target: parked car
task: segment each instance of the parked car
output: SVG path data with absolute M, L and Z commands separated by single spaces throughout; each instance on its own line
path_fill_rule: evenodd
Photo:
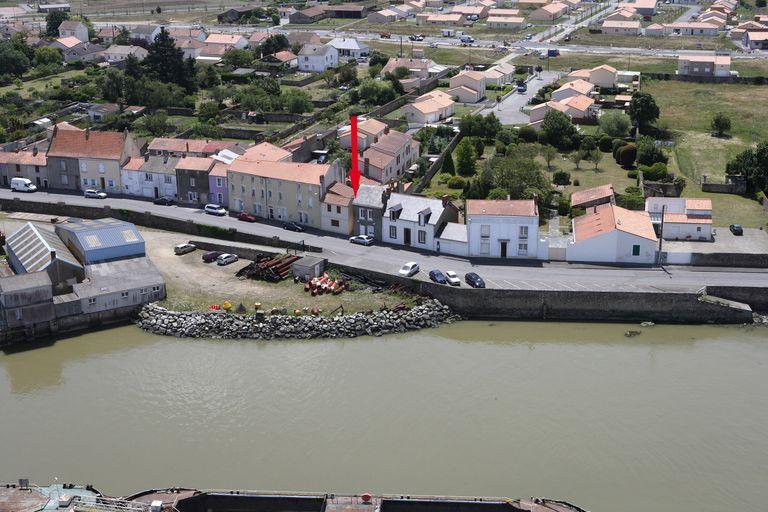
M 11 179 L 10 186 L 11 190 L 31 193 L 36 191 L 37 187 L 27 178 L 19 177 L 15 177 Z
M 237 217 L 238 220 L 246 222 L 254 223 L 258 221 L 257 217 L 253 215 L 246 212 L 241 212 Z
M 158 205 L 169 206 L 177 204 L 173 198 L 165 197 L 159 197 L 153 201 L 153 204 Z
M 361 245 L 368 246 L 372 245 L 374 241 L 374 237 L 369 235 L 358 235 L 350 237 L 349 241 L 352 243 Z
M 207 251 L 209 252 L 205 252 L 202 256 L 202 261 L 206 263 L 210 263 L 217 260 L 218 257 L 224 253 L 220 251 Z
M 737 224 L 733 224 L 729 226 L 730 231 L 735 235 L 738 236 L 743 236 L 743 228 L 741 225 Z
M 532 28 L 533 26 L 533 24 L 531 23 L 527 23 L 525 28 Z
M 441 271 L 437 269 L 434 269 L 429 272 L 429 278 L 434 282 L 438 284 L 447 284 L 447 280 L 445 276 Z
M 430 42 L 428 45 L 429 48 L 437 48 L 438 46 L 436 42 Z
M 533 34 L 529 33 L 525 35 L 524 39 L 527 40 L 532 40 L 533 36 Z
M 233 254 L 227 253 L 222 254 L 216 259 L 217 265 L 222 266 L 228 265 L 237 261 L 238 261 L 238 256 Z
M 182 255 L 190 253 L 196 250 L 196 246 L 193 244 L 188 243 L 184 244 L 179 244 L 174 247 L 174 255 Z
M 304 227 L 297 223 L 290 221 L 292 222 L 288 222 L 283 225 L 283 229 L 296 232 L 303 232 L 305 231 Z
M 84 197 L 87 198 L 105 199 L 108 195 L 104 192 L 93 189 L 86 189 L 84 192 Z
M 570 34 L 568 35 L 566 35 L 563 40 L 566 42 L 570 42 L 571 41 L 571 37 Z
M 518 84 L 517 88 L 517 92 L 523 94 L 521 93 L 525 93 L 527 90 L 527 84 L 524 82 L 520 84 Z
M 445 275 L 448 282 L 451 286 L 460 286 L 461 282 L 457 274 L 453 271 L 446 271 Z
M 227 213 L 226 209 L 221 206 L 221 205 L 210 203 L 205 205 L 204 212 L 207 214 L 219 216 L 225 216 Z
M 485 288 L 485 283 L 483 279 L 477 274 L 473 272 L 465 274 L 465 280 L 471 287 L 476 288 Z
M 415 262 L 406 262 L 397 273 L 402 277 L 410 277 L 414 275 L 419 272 L 419 265 Z

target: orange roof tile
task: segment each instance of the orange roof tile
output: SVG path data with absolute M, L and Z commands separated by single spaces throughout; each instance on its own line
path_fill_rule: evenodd
M 123 152 L 126 138 L 123 132 L 108 132 L 61 130 L 57 130 L 51 142 L 48 152 L 48 156 L 78 158 L 94 158 L 120 160 Z
M 690 199 L 686 199 L 685 204 L 685 208 L 688 210 L 712 210 L 712 203 L 711 199 L 705 198 L 692 198 Z
M 712 217 L 696 216 L 690 216 L 686 214 L 670 213 L 664 213 L 664 223 L 674 223 L 697 224 L 712 224 Z
M 263 142 L 246 149 L 241 158 L 245 160 L 254 161 L 280 161 L 288 159 L 291 157 L 291 152 L 267 142 Z
M 484 215 L 507 216 L 537 216 L 538 212 L 534 200 L 466 200 L 466 215 Z
M 572 207 L 588 203 L 597 200 L 610 197 L 614 195 L 614 189 L 612 184 L 607 184 L 596 187 L 575 192 L 571 195 L 571 203 Z
M 336 181 L 328 190 L 323 200 L 324 203 L 342 206 L 349 206 L 352 202 L 354 198 L 354 192 L 351 187 Z
M 657 238 L 648 213 L 643 211 L 631 211 L 608 203 L 589 208 L 585 215 L 577 217 L 573 220 L 574 233 L 574 241 L 578 242 L 618 230 L 636 236 L 656 241 Z
M 216 161 L 210 158 L 200 157 L 187 157 L 183 158 L 180 158 L 175 169 L 180 170 L 205 171 L 209 171 Z
M 326 164 L 317 164 L 285 162 L 247 161 L 248 160 L 237 159 L 230 165 L 229 170 L 233 172 L 253 175 L 271 179 L 283 180 L 314 185 L 319 185 L 320 181 L 320 177 L 325 175 L 328 171 L 330 166 Z
M 144 157 L 133 157 L 122 166 L 122 170 L 136 171 L 140 170 L 145 161 Z

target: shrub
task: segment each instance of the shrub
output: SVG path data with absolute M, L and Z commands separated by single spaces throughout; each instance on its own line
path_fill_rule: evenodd
M 618 164 L 623 167 L 629 167 L 633 165 L 637 154 L 637 149 L 634 144 L 627 144 L 620 147 L 617 151 L 616 157 L 615 159 Z
M 666 179 L 669 175 L 667 165 L 661 162 L 657 162 L 651 166 L 642 165 L 638 166 L 638 170 L 642 171 L 644 179 L 650 181 L 662 181 Z
M 631 210 L 643 210 L 645 206 L 645 201 L 643 195 L 621 194 L 616 194 L 616 204 L 621 207 Z
M 448 188 L 453 189 L 463 189 L 466 184 L 466 180 L 460 176 L 452 176 L 447 182 Z
M 557 185 L 566 185 L 570 184 L 570 173 L 566 171 L 560 171 L 554 172 L 553 177 L 553 183 Z
M 446 184 L 452 177 L 452 175 L 448 173 L 440 173 L 438 176 L 438 183 L 441 184 Z
M 766 200 L 766 196 L 765 192 L 761 191 L 758 191 L 756 194 L 756 200 L 762 204 Z
M 519 129 L 518 134 L 519 139 L 521 139 L 525 142 L 535 142 L 539 139 L 537 133 L 531 126 L 524 126 Z
M 634 169 L 633 170 L 629 170 L 627 173 L 628 178 L 635 179 L 638 177 L 638 170 Z
M 563 216 L 567 216 L 570 211 L 570 197 L 561 196 L 558 201 L 557 206 L 557 211 L 558 215 Z
M 608 152 L 612 151 L 612 147 L 613 141 L 610 136 L 604 134 L 599 140 L 599 147 L 600 151 L 604 152 Z
M 617 152 L 620 147 L 627 145 L 627 142 L 621 139 L 614 139 L 612 142 L 612 153 L 615 160 L 617 157 Z
M 641 195 L 642 193 L 639 187 L 637 186 L 629 186 L 625 188 L 625 194 L 630 195 Z
M 580 182 L 579 179 L 574 179 L 573 181 L 573 185 L 576 186 L 580 186 Z
M 502 141 L 498 140 L 496 140 L 495 145 L 495 154 L 500 156 L 504 156 L 506 153 L 506 146 Z
M 636 157 L 638 164 L 641 164 L 650 166 L 658 162 L 667 163 L 668 158 L 662 149 L 656 145 L 654 140 L 651 137 L 643 136 L 637 140 L 637 155 Z

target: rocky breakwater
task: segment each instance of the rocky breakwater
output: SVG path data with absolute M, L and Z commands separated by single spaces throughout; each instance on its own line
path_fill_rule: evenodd
M 459 319 L 448 307 L 433 299 L 428 299 L 418 306 L 400 311 L 393 310 L 328 317 L 307 315 L 295 316 L 281 314 L 271 315 L 265 313 L 241 314 L 218 312 L 183 312 L 171 311 L 155 304 L 146 305 L 137 315 L 136 323 L 144 330 L 159 335 L 194 338 L 235 339 L 304 339 L 327 338 L 351 338 L 361 336 L 378 336 L 433 327 Z

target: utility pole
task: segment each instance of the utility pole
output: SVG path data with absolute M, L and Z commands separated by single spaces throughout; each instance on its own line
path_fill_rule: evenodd
M 403 45 L 402 34 L 400 37 L 400 55 L 399 55 L 402 59 L 403 55 Z
M 661 258 L 663 238 L 664 218 L 665 213 L 666 209 L 666 205 L 662 205 L 661 219 L 658 248 L 656 260 L 656 264 L 659 265 L 661 264 Z

